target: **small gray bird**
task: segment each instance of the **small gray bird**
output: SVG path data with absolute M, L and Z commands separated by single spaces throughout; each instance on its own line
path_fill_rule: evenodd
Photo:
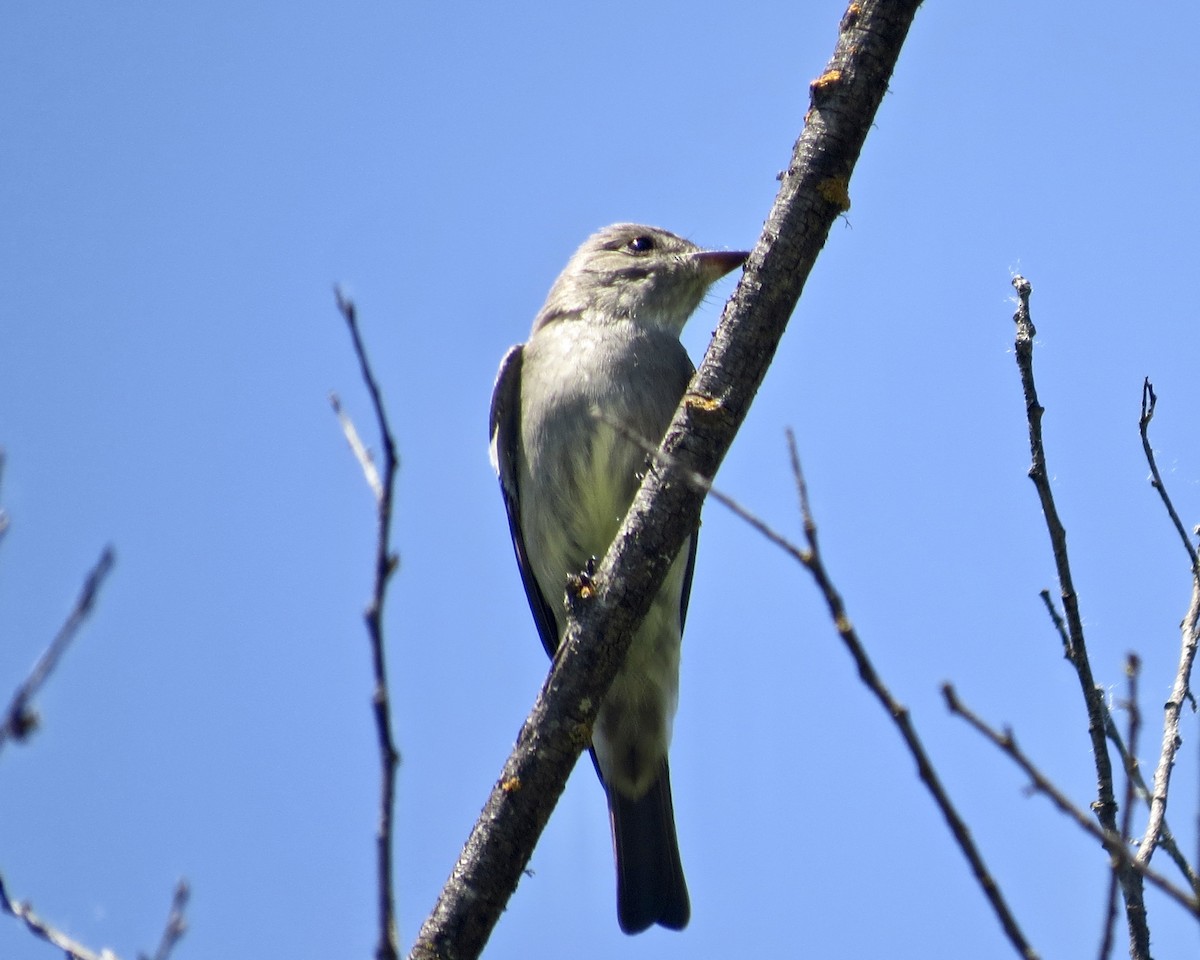
M 491 406 L 491 457 L 500 479 L 518 565 L 543 646 L 552 657 L 566 627 L 565 587 L 568 576 L 579 573 L 607 552 L 649 464 L 646 452 L 597 416 L 601 413 L 655 444 L 661 440 L 695 370 L 678 336 L 712 283 L 745 262 L 747 252 L 706 251 L 663 229 L 633 224 L 617 224 L 600 230 L 583 243 L 554 283 L 525 343 L 511 348 L 501 364 Z M 689 920 L 690 906 L 676 838 L 667 756 L 677 698 L 681 639 L 696 553 L 694 533 L 682 548 L 632 642 L 626 660 L 599 709 L 593 731 L 592 758 L 607 793 L 617 872 L 618 920 L 625 933 L 638 933 L 654 923 L 681 930 Z

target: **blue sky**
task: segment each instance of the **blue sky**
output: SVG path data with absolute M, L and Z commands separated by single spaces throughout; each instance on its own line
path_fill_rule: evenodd
M 367 434 L 370 412 L 330 290 L 337 281 L 356 299 L 403 456 L 395 534 L 402 560 L 386 619 L 401 747 L 396 873 L 404 947 L 434 902 L 547 668 L 520 586 L 485 439 L 495 366 L 527 328 L 555 274 L 589 231 L 618 219 L 656 223 L 711 246 L 742 248 L 755 242 L 807 109 L 807 86 L 831 54 L 842 3 L 659 4 L 114 3 L 10 3 L 0 15 L 0 426 L 8 461 L 1 494 L 14 526 L 0 547 L 0 692 L 14 688 L 59 624 L 104 543 L 119 557 L 96 614 L 38 704 L 45 725 L 31 744 L 0 755 L 0 868 L 11 890 L 83 941 L 131 957 L 155 944 L 176 878 L 192 881 L 191 929 L 177 957 L 369 957 L 374 943 L 372 836 L 377 779 L 362 610 L 370 584 L 372 501 L 328 407 L 334 389 Z M 1161 396 L 1152 439 L 1185 524 L 1200 522 L 1195 272 L 1200 122 L 1194 87 L 1195 10 L 1017 2 L 1001 5 L 930 3 L 920 12 L 851 187 L 853 209 L 834 228 L 775 363 L 717 483 L 789 535 L 799 532 L 782 431 L 795 428 L 829 565 L 879 669 L 913 717 L 1030 939 L 1045 956 L 1093 957 L 1103 913 L 1104 856 L 940 704 L 943 679 L 992 722 L 1012 724 L 1025 747 L 1082 806 L 1094 796 L 1082 702 L 1036 594 L 1055 580 L 1032 486 L 1012 337 L 1011 273 L 1031 278 L 1047 443 L 1098 680 L 1120 692 L 1126 650 L 1143 656 L 1144 763 L 1152 764 L 1190 583 L 1182 552 L 1148 483 L 1136 431 L 1141 378 L 1151 376 Z M 805 574 L 716 504 L 707 507 L 688 622 L 671 776 L 694 917 L 687 932 L 624 937 L 616 926 L 610 844 L 602 794 L 587 763 L 577 770 L 488 949 L 490 956 L 689 957 L 732 954 L 1003 958 L 1012 954 L 886 719 L 859 683 Z M 1196 719 L 1187 715 L 1170 819 L 1188 850 L 1196 849 Z M 1148 902 L 1158 956 L 1185 956 L 1197 927 L 1153 893 Z M 683 337 L 698 361 L 733 280 L 722 282 Z M 54 955 L 12 921 L 0 921 L 0 957 L 23 960 Z

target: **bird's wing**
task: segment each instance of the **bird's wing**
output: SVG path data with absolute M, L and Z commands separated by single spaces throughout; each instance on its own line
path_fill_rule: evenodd
M 553 609 L 541 592 L 528 557 L 520 521 L 520 495 L 518 481 L 518 461 L 520 436 L 521 380 L 523 346 L 517 345 L 509 349 L 501 363 L 491 403 L 490 418 L 490 453 L 492 464 L 497 472 L 509 522 L 510 532 L 519 569 L 531 611 L 543 645 L 548 655 L 552 658 L 560 640 Z
M 689 553 L 683 581 L 680 602 L 680 632 L 682 633 L 685 625 L 697 553 L 699 528 L 690 537 Z

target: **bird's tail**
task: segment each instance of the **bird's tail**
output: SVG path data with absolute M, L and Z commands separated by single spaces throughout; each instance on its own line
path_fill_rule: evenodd
M 625 933 L 639 933 L 655 923 L 671 929 L 683 929 L 690 919 L 690 904 L 680 858 L 675 826 L 668 765 L 664 757 L 659 775 L 646 793 L 638 799 L 629 799 L 609 787 L 608 795 L 617 877 L 618 921 Z

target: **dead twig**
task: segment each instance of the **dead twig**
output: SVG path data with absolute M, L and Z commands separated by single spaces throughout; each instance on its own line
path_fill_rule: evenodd
M 1119 836 L 1112 766 L 1106 743 L 1106 708 L 1103 690 L 1096 685 L 1087 652 L 1077 594 L 1073 582 L 1067 547 L 1066 532 L 1058 513 L 1050 483 L 1041 424 L 1044 410 L 1038 399 L 1033 370 L 1033 350 L 1036 333 L 1029 308 L 1032 285 L 1019 274 L 1011 279 L 1017 294 L 1015 353 L 1025 401 L 1031 457 L 1028 474 L 1035 487 L 1046 523 L 1058 577 L 1066 627 L 1065 633 L 1057 616 L 1056 625 L 1064 640 L 1066 657 L 1076 672 L 1085 706 L 1097 783 L 1097 799 L 1092 805 L 1107 847 Z M 1128 864 L 1127 852 L 1118 844 L 1108 851 L 1113 858 L 1124 901 L 1133 960 L 1150 960 L 1149 931 L 1140 876 Z M 1048 593 L 1042 593 L 1047 605 L 1052 609 Z
M 349 417 L 343 412 L 336 394 L 331 397 L 333 408 L 375 498 L 377 513 L 377 532 L 372 595 L 364 614 L 371 650 L 374 684 L 372 701 L 380 756 L 381 778 L 379 814 L 376 836 L 377 904 L 380 928 L 376 954 L 377 960 L 398 960 L 399 946 L 395 910 L 392 855 L 396 772 L 401 759 L 393 737 L 383 629 L 383 613 L 388 584 L 399 562 L 390 545 L 395 481 L 398 464 L 395 443 L 378 383 L 373 373 L 359 330 L 355 304 L 335 288 L 337 306 L 349 330 L 363 380 L 371 400 L 379 431 L 382 448 L 382 470 L 378 469 Z
M 60 629 L 35 664 L 30 673 L 17 689 L 4 715 L 3 723 L 0 727 L 0 749 L 9 740 L 24 741 L 38 725 L 38 716 L 32 705 L 32 701 L 51 674 L 77 634 L 80 627 L 92 611 L 100 589 L 115 563 L 115 553 L 111 547 L 106 547 L 95 565 L 87 576 L 74 606 Z
M 176 886 L 167 920 L 158 946 L 152 957 L 139 953 L 139 960 L 167 960 L 174 948 L 186 933 L 187 927 L 185 912 L 190 895 L 190 888 L 186 880 L 181 879 Z
M 1125 669 L 1128 685 L 1127 697 L 1125 705 L 1129 715 L 1128 742 L 1129 748 L 1127 753 L 1122 752 L 1126 773 L 1126 787 L 1123 799 L 1121 827 L 1122 846 L 1127 847 L 1130 837 L 1137 776 L 1137 746 L 1141 720 L 1138 702 L 1137 683 L 1140 670 L 1140 661 L 1136 654 L 1131 653 L 1127 656 Z M 1106 899 L 1106 916 L 1103 926 L 1103 933 L 1099 953 L 1100 960 L 1106 960 L 1110 956 L 1114 938 L 1117 912 L 1118 874 L 1114 868 L 1109 875 L 1109 883 Z M 1110 713 L 1107 720 L 1111 723 L 1112 718 Z
M 1105 831 L 1086 812 L 1076 805 L 1041 772 L 1018 747 L 1011 730 L 996 731 L 962 703 L 952 685 L 944 683 L 942 690 L 948 709 L 954 714 L 959 716 L 1012 759 L 1030 779 L 1033 790 L 1047 796 L 1055 806 L 1111 852 L 1125 870 L 1147 879 L 1192 914 L 1200 918 L 1200 900 L 1174 884 L 1148 866 L 1137 863 L 1118 833 Z
M 1187 551 L 1192 577 L 1192 594 L 1188 610 L 1181 624 L 1181 647 L 1179 661 L 1171 692 L 1165 704 L 1163 732 L 1159 759 L 1154 774 L 1148 823 L 1136 856 L 1137 863 L 1148 864 L 1161 840 L 1168 801 L 1171 774 L 1181 739 L 1179 731 L 1179 722 L 1184 702 L 1191 698 L 1195 707 L 1190 688 L 1190 679 L 1200 639 L 1200 554 L 1190 541 L 1162 480 L 1148 436 L 1148 428 L 1154 414 L 1157 398 L 1148 377 L 1143 384 L 1139 430 L 1145 455 L 1151 472 L 1152 486 L 1158 491 L 1167 512 Z M 1192 877 L 1193 888 L 1200 894 L 1194 871 Z

